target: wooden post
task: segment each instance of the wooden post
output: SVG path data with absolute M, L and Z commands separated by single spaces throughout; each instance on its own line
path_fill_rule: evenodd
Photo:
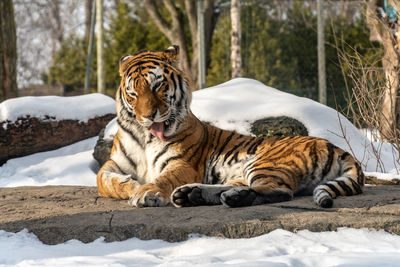
M 206 80 L 205 75 L 206 77 L 205 60 L 205 43 L 204 22 L 204 1 L 202 0 L 198 0 L 197 3 L 197 10 L 198 40 L 198 49 L 199 53 L 198 68 L 198 79 L 199 89 L 202 89 L 206 87 Z
M 317 0 L 317 10 L 318 30 L 317 28 L 318 36 L 318 70 L 319 92 L 319 102 L 326 105 L 327 104 L 326 83 L 326 77 L 325 48 L 324 25 L 323 9 L 324 1 L 322 0 Z
M 241 37 L 240 14 L 240 0 L 232 0 L 231 3 L 231 7 L 230 11 L 231 17 L 231 28 L 232 26 L 231 35 L 231 54 L 232 74 L 232 78 L 241 77 L 241 58 L 240 45 Z
M 94 1 L 92 5 L 92 10 L 90 28 L 89 39 L 88 50 L 88 54 L 86 72 L 85 83 L 84 90 L 84 94 L 88 94 L 89 93 L 90 83 L 90 78 L 91 66 L 92 58 L 94 43 L 94 37 L 95 27 L 96 19 L 95 21 L 96 15 L 96 4 Z
M 97 36 L 97 88 L 99 93 L 105 94 L 105 78 L 104 57 L 104 53 L 103 46 L 104 48 L 103 27 L 103 1 L 101 0 L 96 0 L 96 4 Z

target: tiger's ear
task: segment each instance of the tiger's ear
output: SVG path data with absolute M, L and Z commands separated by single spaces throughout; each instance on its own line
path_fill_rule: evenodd
M 126 68 L 127 62 L 129 58 L 133 57 L 134 56 L 127 54 L 129 55 L 125 55 L 120 58 L 119 63 L 119 70 L 120 76 L 122 76 Z
M 177 45 L 173 45 L 169 47 L 163 52 L 163 57 L 165 61 L 166 61 L 170 64 L 171 64 L 177 61 L 179 57 L 179 46 Z

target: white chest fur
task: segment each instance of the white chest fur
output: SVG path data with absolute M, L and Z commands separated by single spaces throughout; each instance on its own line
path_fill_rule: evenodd
M 178 155 L 177 154 L 172 147 L 165 149 L 166 143 L 159 140 L 156 140 L 151 143 L 146 145 L 145 154 L 147 165 L 147 173 L 146 182 L 151 182 L 155 179 L 162 174 L 163 171 L 167 169 L 167 164 L 168 160 Z
M 143 184 L 153 182 L 162 172 L 166 167 L 166 163 L 171 157 L 175 157 L 177 154 L 172 148 L 164 149 L 167 143 L 161 141 L 157 139 L 153 138 L 152 142 L 148 142 L 144 141 L 139 143 L 126 131 L 120 131 L 119 137 L 122 148 L 116 150 L 112 157 L 112 158 L 118 165 L 125 174 L 132 174 L 140 184 Z M 148 139 L 144 136 L 142 140 Z

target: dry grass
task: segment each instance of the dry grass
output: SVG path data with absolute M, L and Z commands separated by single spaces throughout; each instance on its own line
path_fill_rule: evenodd
M 385 124 L 389 123 L 387 116 L 382 111 L 386 90 L 391 90 L 390 85 L 386 79 L 385 73 L 380 63 L 384 56 L 382 52 L 374 54 L 374 57 L 367 58 L 362 56 L 356 49 L 351 47 L 335 36 L 335 40 L 341 69 L 346 83 L 346 90 L 348 105 L 347 109 L 342 111 L 354 124 L 358 129 L 366 128 L 370 130 L 372 136 L 372 140 L 381 141 L 377 142 L 371 141 L 370 145 L 377 160 L 376 170 L 386 172 L 385 165 L 381 159 L 382 145 L 382 141 L 390 142 L 392 145 L 393 162 L 395 166 L 400 166 L 399 152 L 400 150 L 400 131 L 394 127 L 389 131 L 381 131 Z M 346 133 L 342 132 L 344 138 L 346 139 Z

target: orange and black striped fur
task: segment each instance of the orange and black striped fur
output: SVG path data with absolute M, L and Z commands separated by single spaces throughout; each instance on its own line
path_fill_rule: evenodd
M 106 162 L 97 175 L 98 192 L 102 196 L 129 200 L 129 204 L 136 207 L 174 205 L 178 207 L 185 206 L 222 204 L 231 207 L 254 205 L 290 200 L 295 195 L 313 195 L 314 202 L 321 207 L 331 207 L 335 197 L 361 194 L 364 183 L 364 176 L 359 164 L 350 154 L 323 139 L 312 137 L 261 138 L 241 135 L 230 131 L 225 131 L 202 122 L 190 111 L 191 93 L 185 74 L 174 65 L 180 49 L 176 46 L 172 46 L 163 52 L 142 51 L 133 56 L 129 55 L 121 57 L 120 64 L 121 83 L 116 95 L 116 103 L 119 129 L 115 137 L 110 160 Z

